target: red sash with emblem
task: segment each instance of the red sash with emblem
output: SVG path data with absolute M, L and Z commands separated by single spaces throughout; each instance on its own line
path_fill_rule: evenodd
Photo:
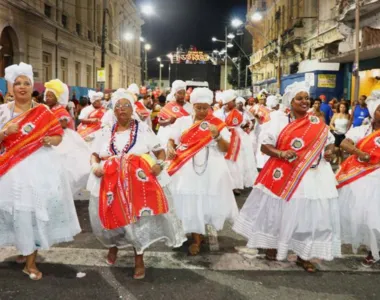
M 370 162 L 364 162 L 360 161 L 356 155 L 352 155 L 346 160 L 342 163 L 338 172 L 336 176 L 338 183 L 337 188 L 341 188 L 346 185 L 380 168 L 380 130 L 378 130 L 364 138 L 358 142 L 357 147 L 359 150 L 370 154 Z
M 42 141 L 43 138 L 49 136 L 63 136 L 63 130 L 58 120 L 50 110 L 44 105 L 39 105 L 23 113 L 8 122 L 3 128 L 5 130 L 12 124 L 18 123 L 20 129 L 18 133 L 7 136 L 0 145 L 0 177 L 7 173 L 14 166 L 35 152 L 43 146 Z
M 243 116 L 237 109 L 233 109 L 226 118 L 225 122 L 228 127 L 229 127 L 229 131 L 231 132 L 231 136 L 230 145 L 228 151 L 225 156 L 226 159 L 236 162 L 238 158 L 240 152 L 241 144 L 241 140 L 235 128 L 233 127 L 239 126 L 243 121 Z
M 158 215 L 168 213 L 168 208 L 167 199 L 162 188 L 157 179 L 151 172 L 152 163 L 145 155 L 139 156 L 131 154 L 125 154 L 120 157 L 114 156 L 108 159 L 104 166 L 104 175 L 101 182 L 99 204 L 99 216 L 104 228 L 111 230 L 126 226 L 137 222 L 141 217 Z
M 64 106 L 60 105 L 55 105 L 51 110 L 53 113 L 58 119 L 59 120 L 67 120 L 68 122 L 68 128 L 74 130 L 75 130 L 75 126 L 74 121 L 71 116 L 68 112 Z
M 183 133 L 180 139 L 180 143 L 176 150 L 176 156 L 171 162 L 168 168 L 168 174 L 171 176 L 175 174 L 181 167 L 212 141 L 212 137 L 210 132 L 208 128 L 209 124 L 215 125 L 218 128 L 219 132 L 226 127 L 226 124 L 218 118 L 214 117 L 213 115 L 209 114 L 203 121 L 195 123 L 187 130 Z
M 289 161 L 273 157 L 270 158 L 256 180 L 255 185 L 260 184 L 264 186 L 277 196 L 287 201 L 289 201 L 296 190 L 304 175 L 310 168 L 315 160 L 321 155 L 328 136 L 328 127 L 318 117 L 308 115 L 292 122 L 285 127 L 280 134 L 277 141 L 276 149 L 283 151 L 290 150 L 296 151 L 297 155 L 297 160 Z
M 101 127 L 101 119 L 105 113 L 107 111 L 103 108 L 95 109 L 95 110 L 89 114 L 88 119 L 90 119 L 94 118 L 99 119 L 99 121 L 95 123 L 83 124 L 82 122 L 78 127 L 77 132 L 83 137 L 81 138 L 86 138 L 87 136 L 100 129 Z
M 139 101 L 135 103 L 136 109 L 136 113 L 141 117 L 144 119 L 145 119 L 150 116 L 151 112 L 143 105 L 144 104 L 143 103 L 139 102 Z
M 270 114 L 271 110 L 265 106 L 263 105 L 259 105 L 259 107 L 257 113 L 259 115 L 259 119 L 258 121 L 260 125 L 264 124 L 270 121 Z M 256 107 L 252 107 L 250 110 L 251 113 L 255 115 L 256 113 L 257 112 L 253 109 Z
M 158 115 L 158 117 L 164 120 L 168 120 L 173 117 L 175 118 L 179 118 L 184 116 L 188 116 L 189 114 L 183 107 L 175 102 L 169 102 L 161 109 Z

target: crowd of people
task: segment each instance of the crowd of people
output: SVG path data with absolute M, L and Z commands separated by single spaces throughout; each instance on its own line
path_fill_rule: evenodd
M 208 225 L 221 231 L 228 220 L 233 224 L 233 230 L 247 239 L 247 248 L 265 249 L 265 259 L 272 261 L 286 259 L 290 250 L 297 254 L 297 264 L 309 273 L 318 270 L 312 260 L 316 258 L 328 261 L 341 256 L 341 244 L 351 244 L 354 251 L 364 245 L 369 251 L 362 264 L 368 268 L 379 260 L 380 228 L 379 214 L 380 140 L 380 92 L 374 91 L 367 100 L 363 95 L 351 109 L 346 101 L 328 100 L 323 94 L 312 100 L 306 82 L 296 82 L 288 86 L 282 96 L 262 91 L 255 97 L 242 98 L 233 90 L 213 92 L 207 88 L 189 89 L 184 81 L 176 80 L 168 93 L 147 90 L 134 84 L 107 95 L 93 91 L 78 101 L 69 101 L 69 88 L 57 78 L 46 83 L 42 97 L 33 93 L 33 66 L 21 63 L 5 69 L 5 78 L 12 87 L 10 96 L 0 108 L 0 246 L 15 246 L 20 254 L 15 261 L 24 265 L 23 272 L 33 280 L 40 280 L 43 276 L 36 264 L 37 252 L 60 242 L 70 242 L 81 231 L 72 196 L 84 188 L 90 192 L 89 213 L 93 233 L 108 250 L 106 261 L 111 266 L 117 262 L 119 249 L 133 247 L 135 254 L 134 279 L 145 278 L 144 251 L 155 242 L 165 242 L 167 247 L 178 248 L 189 238 L 188 255 L 199 255 Z M 247 188 L 252 189 L 240 212 L 235 197 Z

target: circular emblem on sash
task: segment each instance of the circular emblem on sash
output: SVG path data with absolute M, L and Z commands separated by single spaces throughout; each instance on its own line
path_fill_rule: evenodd
M 313 124 L 318 124 L 320 123 L 320 119 L 316 116 L 313 116 L 313 115 L 309 117 L 310 122 Z
M 378 137 L 374 139 L 374 142 L 377 147 L 380 147 L 380 137 Z
M 109 207 L 112 203 L 114 199 L 114 196 L 112 192 L 107 192 L 106 197 L 107 195 L 107 204 Z
M 36 126 L 32 123 L 26 123 L 22 128 L 22 133 L 25 135 L 29 134 L 35 127 Z
M 140 215 L 141 217 L 152 216 L 153 214 L 153 210 L 148 207 L 144 207 L 144 208 L 140 210 Z
M 236 124 L 237 126 L 239 122 L 237 118 L 233 118 L 232 123 L 232 124 L 236 126 Z
M 207 130 L 209 127 L 209 126 L 208 122 L 202 122 L 200 125 L 200 129 L 203 131 Z
M 139 181 L 146 182 L 148 181 L 148 177 L 145 173 L 144 170 L 142 170 L 141 168 L 136 170 L 136 175 Z
M 283 176 L 283 170 L 280 168 L 276 168 L 273 173 L 273 179 L 276 181 L 280 180 Z
M 181 110 L 176 106 L 174 106 L 172 109 L 173 112 L 177 113 Z
M 291 148 L 297 151 L 303 148 L 304 146 L 304 141 L 300 138 L 296 138 L 292 140 L 291 144 Z

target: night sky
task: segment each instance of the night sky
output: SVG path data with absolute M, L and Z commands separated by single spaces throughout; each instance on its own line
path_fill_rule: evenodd
M 158 63 L 155 59 L 159 56 L 165 58 L 168 53 L 175 50 L 178 45 L 182 44 L 186 50 L 192 44 L 201 51 L 211 51 L 214 49 L 221 49 L 224 45 L 212 42 L 210 37 L 215 36 L 220 39 L 224 39 L 224 29 L 234 17 L 238 17 L 244 21 L 246 13 L 247 0 L 136 0 L 136 5 L 151 4 L 155 8 L 156 14 L 149 17 L 143 17 L 145 22 L 143 26 L 143 36 L 152 46 L 152 50 L 148 53 L 149 67 L 149 77 L 158 77 Z M 168 62 L 164 62 L 165 66 L 162 76 L 166 77 L 166 74 Z

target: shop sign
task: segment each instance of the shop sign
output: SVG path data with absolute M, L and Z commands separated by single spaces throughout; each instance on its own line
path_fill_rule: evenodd
M 314 73 L 305 73 L 305 82 L 309 83 L 309 86 L 314 86 L 315 84 L 315 78 Z
M 105 69 L 103 68 L 99 69 L 97 71 L 97 82 L 105 82 L 106 80 L 106 78 Z
M 336 75 L 334 74 L 318 74 L 318 88 L 335 88 L 336 86 Z

